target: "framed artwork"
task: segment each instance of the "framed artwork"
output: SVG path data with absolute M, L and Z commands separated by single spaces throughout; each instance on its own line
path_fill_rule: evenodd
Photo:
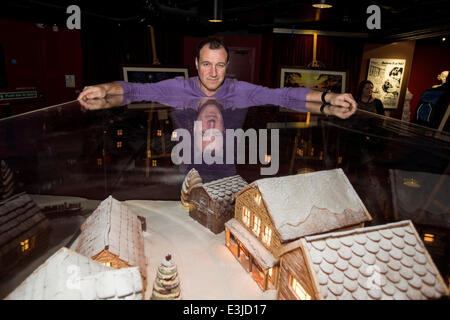
M 188 68 L 180 67 L 171 67 L 149 66 L 122 66 L 123 76 L 123 80 L 127 82 L 144 83 L 152 83 L 173 78 L 175 77 L 182 76 L 188 79 Z
M 367 80 L 369 80 L 374 84 L 373 96 L 381 100 L 385 109 L 396 109 L 398 105 L 399 97 L 401 89 L 406 60 L 404 59 L 395 59 L 373 58 L 369 61 Z
M 347 75 L 346 71 L 338 71 L 324 70 L 310 69 L 294 67 L 288 68 L 281 68 L 280 83 L 280 88 L 287 87 L 299 87 L 310 88 L 321 91 L 329 90 L 329 91 L 337 93 L 343 93 L 346 91 Z

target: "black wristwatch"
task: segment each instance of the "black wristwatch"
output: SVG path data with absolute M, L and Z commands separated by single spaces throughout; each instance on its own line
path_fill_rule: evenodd
M 325 114 L 324 109 L 326 105 L 329 105 L 329 103 L 326 103 L 326 102 L 322 104 L 320 108 L 320 112 L 323 114 Z
M 321 96 L 321 100 L 323 104 L 327 104 L 326 99 L 325 101 L 325 97 L 328 92 L 326 91 L 324 91 Z

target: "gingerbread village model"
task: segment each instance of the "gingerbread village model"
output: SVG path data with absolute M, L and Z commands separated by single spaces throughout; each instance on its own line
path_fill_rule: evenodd
M 189 212 L 190 217 L 218 236 L 223 229 L 224 244 L 262 290 L 275 290 L 277 300 L 340 299 L 366 300 L 393 299 L 440 299 L 449 295 L 448 289 L 411 221 L 403 221 L 382 225 L 364 227 L 372 218 L 342 170 L 331 170 L 280 177 L 261 179 L 248 184 L 239 175 L 203 184 L 197 171 L 189 172 L 182 186 L 181 203 Z M 147 262 L 144 254 L 143 235 L 144 219 L 131 212 L 126 205 L 109 196 L 83 223 L 75 250 L 61 248 L 17 287 L 6 299 L 143 299 L 147 283 L 153 282 L 150 299 L 182 299 L 178 271 L 171 254 L 165 256 L 150 280 L 146 272 Z

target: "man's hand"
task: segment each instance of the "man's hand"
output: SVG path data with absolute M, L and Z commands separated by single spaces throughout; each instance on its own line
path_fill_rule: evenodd
M 94 110 L 105 109 L 113 107 L 120 106 L 123 100 L 123 96 L 121 95 L 112 95 L 111 97 L 109 94 L 106 98 L 86 99 L 80 99 L 79 102 L 82 106 L 84 110 Z
M 326 102 L 334 106 L 339 106 L 348 109 L 356 109 L 357 107 L 357 103 L 351 94 L 347 93 L 341 94 L 331 93 L 327 93 L 325 97 Z
M 106 96 L 107 92 L 103 85 L 95 85 L 93 86 L 89 86 L 85 87 L 78 97 L 77 100 L 81 101 L 84 100 L 100 98 L 104 98 Z
M 356 112 L 357 108 L 355 107 L 350 107 L 348 108 L 340 106 L 332 105 L 326 105 L 324 109 L 324 114 L 329 115 L 335 116 L 342 119 L 346 119 L 348 118 Z
M 123 94 L 123 89 L 119 83 L 115 82 L 110 82 L 112 83 L 107 83 L 85 87 L 81 93 L 79 95 L 77 99 L 80 101 L 83 100 L 93 99 L 100 98 L 104 98 L 108 95 L 119 95 Z
M 346 119 L 348 118 L 356 112 L 357 108 L 358 107 L 345 107 L 334 105 L 326 104 L 323 109 L 323 114 L 331 116 L 335 116 L 342 119 Z M 321 114 L 321 109 L 322 103 L 316 102 L 306 102 L 305 106 L 307 110 L 315 114 Z

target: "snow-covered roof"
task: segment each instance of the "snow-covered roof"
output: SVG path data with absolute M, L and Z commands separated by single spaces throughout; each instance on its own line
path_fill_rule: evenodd
M 261 242 L 244 227 L 235 219 L 233 218 L 225 223 L 225 225 L 239 240 L 256 260 L 260 266 L 266 269 L 273 267 L 278 261 L 270 252 L 270 251 L 261 244 Z
M 142 299 L 142 279 L 137 267 L 129 268 L 124 268 L 117 270 L 102 265 L 89 258 L 63 247 L 49 258 L 28 277 L 11 293 L 5 298 L 11 300 L 87 300 L 110 299 Z
M 449 293 L 438 271 L 410 220 L 399 222 L 341 232 L 330 233 L 316 236 L 305 237 L 301 240 L 303 249 L 319 293 L 323 299 L 354 299 L 358 300 L 377 299 L 400 299 L 404 300 L 431 299 L 437 299 Z
M 252 183 L 249 187 L 256 185 L 260 192 L 282 241 L 288 241 L 309 235 L 321 233 L 356 224 L 370 220 L 370 216 L 361 200 L 341 168 L 335 169 L 280 177 L 260 179 Z
M 122 260 L 133 266 L 138 266 L 145 277 L 146 270 L 146 266 L 144 254 L 144 246 L 141 222 L 136 215 L 129 211 L 128 207 L 110 196 L 101 202 L 97 209 L 86 220 L 81 227 L 82 231 L 80 235 L 76 251 L 91 258 L 106 249 L 111 253 L 118 256 Z

